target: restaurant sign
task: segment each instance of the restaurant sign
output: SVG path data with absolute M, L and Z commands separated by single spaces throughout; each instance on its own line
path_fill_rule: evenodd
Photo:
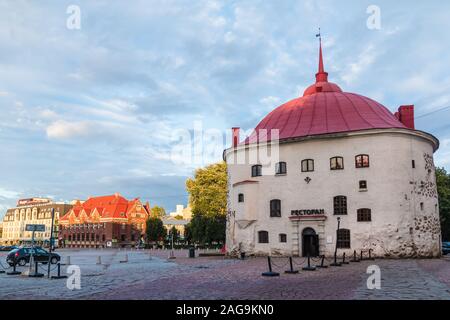
M 308 216 L 321 215 L 325 215 L 325 210 L 323 209 L 307 209 L 305 210 L 291 210 L 291 215 L 294 216 Z

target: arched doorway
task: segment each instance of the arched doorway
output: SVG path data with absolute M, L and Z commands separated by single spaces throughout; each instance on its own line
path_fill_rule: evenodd
M 309 228 L 305 228 L 302 232 L 302 256 L 305 257 L 309 255 L 310 257 L 314 257 L 319 255 L 319 239 L 314 229 L 307 227 Z

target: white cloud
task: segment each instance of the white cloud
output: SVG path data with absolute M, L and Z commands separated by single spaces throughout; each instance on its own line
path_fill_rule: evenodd
M 375 47 L 372 45 L 368 45 L 359 55 L 356 61 L 349 64 L 348 68 L 342 69 L 344 74 L 340 77 L 348 84 L 355 82 L 363 72 L 369 68 L 375 61 L 378 54 L 375 50 Z
M 69 139 L 75 137 L 83 136 L 87 136 L 91 133 L 92 127 L 90 123 L 86 121 L 78 122 L 70 122 L 62 120 L 58 120 L 49 125 L 46 130 L 47 136 L 52 139 Z

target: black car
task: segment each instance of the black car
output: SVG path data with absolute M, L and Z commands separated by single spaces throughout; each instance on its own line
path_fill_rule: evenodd
M 7 263 L 12 267 L 15 263 L 20 266 L 24 266 L 30 262 L 31 254 L 33 251 L 33 260 L 43 263 L 48 263 L 49 259 L 51 264 L 57 264 L 60 260 L 60 256 L 55 253 L 51 253 L 39 247 L 34 248 L 20 248 L 12 250 L 8 255 L 6 259 Z
M 442 245 L 442 251 L 443 255 L 446 255 L 450 253 L 450 242 L 443 242 Z
M 0 246 L 0 251 L 9 251 L 19 248 L 16 246 Z

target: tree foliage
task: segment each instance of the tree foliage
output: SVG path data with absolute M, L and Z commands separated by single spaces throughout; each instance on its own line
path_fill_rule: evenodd
M 442 237 L 443 241 L 450 241 L 450 174 L 443 168 L 436 168 L 436 179 L 439 198 L 439 202 L 440 214 L 441 225 Z
M 193 215 L 200 214 L 213 217 L 217 215 L 226 215 L 227 187 L 227 169 L 225 161 L 219 163 L 210 165 L 204 168 L 197 169 L 193 179 L 188 179 L 186 182 L 186 187 L 190 197 L 190 203 L 192 207 L 192 211 Z
M 175 228 L 177 227 L 173 226 L 172 227 L 169 231 L 168 236 L 169 234 L 169 239 L 171 242 L 172 238 L 172 234 L 173 236 L 173 241 L 176 242 L 178 241 L 180 237 L 180 232 Z
M 152 209 L 151 207 L 151 214 L 153 217 L 157 217 L 161 218 L 165 216 L 166 214 L 166 212 L 164 208 L 160 206 L 155 205 Z
M 167 232 L 163 224 L 163 222 L 160 218 L 156 217 L 151 217 L 147 219 L 146 226 L 146 231 L 147 241 L 151 242 L 162 241 L 166 236 Z
M 186 183 L 187 190 L 190 196 L 190 202 L 192 209 L 193 216 L 191 221 L 186 228 L 186 238 L 191 241 L 203 244 L 207 243 L 218 242 L 223 243 L 225 240 L 226 216 L 227 196 L 227 170 L 226 163 L 222 162 L 196 170 L 195 174 L 193 179 L 188 179 Z
M 224 243 L 225 239 L 226 217 L 222 215 L 209 216 L 196 213 L 193 217 L 191 221 L 188 226 L 188 236 L 189 240 L 195 242 L 203 244 L 215 242 Z

